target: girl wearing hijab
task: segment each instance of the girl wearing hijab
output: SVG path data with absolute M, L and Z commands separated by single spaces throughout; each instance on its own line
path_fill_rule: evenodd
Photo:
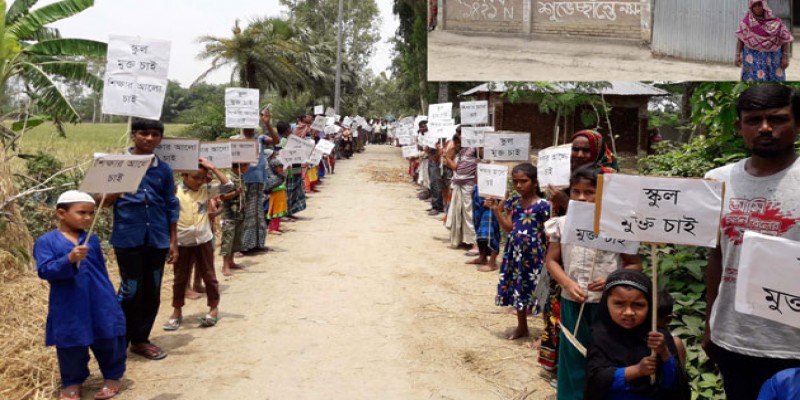
M 789 64 L 790 55 L 788 53 L 789 45 L 793 40 L 792 34 L 783 23 L 781 19 L 773 15 L 765 0 L 749 0 L 749 9 L 736 31 L 737 43 L 735 62 L 737 67 L 742 67 L 741 81 L 786 81 L 785 71 Z
M 651 282 L 644 273 L 634 270 L 618 270 L 608 276 L 596 321 L 592 326 L 592 342 L 588 351 L 588 370 L 585 394 L 586 400 L 637 399 L 652 399 L 689 400 L 691 396 L 688 380 L 678 360 L 678 354 L 673 340 L 669 331 L 662 328 L 655 332 L 649 331 L 653 311 Z M 650 375 L 656 375 L 655 383 L 651 383 Z

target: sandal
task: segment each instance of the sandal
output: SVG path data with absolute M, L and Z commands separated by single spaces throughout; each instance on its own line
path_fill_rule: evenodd
M 162 326 L 163 330 L 168 331 L 174 331 L 178 329 L 181 326 L 182 318 L 176 318 L 174 319 L 169 319 L 167 323 L 166 323 Z
M 135 345 L 131 347 L 131 352 L 151 360 L 160 360 L 166 357 L 168 355 L 158 347 L 154 345 L 149 343 L 144 343 L 146 344 Z
M 216 325 L 218 321 L 218 317 L 210 316 L 212 315 L 207 314 L 206 316 L 199 318 L 202 327 L 212 327 Z
M 121 385 L 116 386 L 112 386 L 104 385 L 101 390 L 94 394 L 94 400 L 104 400 L 109 399 L 117 395 L 121 389 Z
M 81 396 L 81 394 L 80 390 L 71 390 L 69 391 L 62 391 L 61 390 L 59 399 L 62 400 L 79 400 Z

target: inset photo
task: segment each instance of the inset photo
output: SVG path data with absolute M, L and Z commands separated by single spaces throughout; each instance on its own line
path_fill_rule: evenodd
M 630 0 L 429 0 L 428 49 L 428 79 L 434 81 L 525 80 L 639 80 L 643 81 L 684 80 L 700 81 L 707 80 L 783 81 L 800 79 L 800 58 L 793 54 L 794 45 L 800 34 L 800 3 L 790 0 L 738 0 L 732 1 Z

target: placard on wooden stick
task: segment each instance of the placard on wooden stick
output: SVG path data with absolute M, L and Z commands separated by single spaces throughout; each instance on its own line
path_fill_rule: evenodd
M 323 154 L 331 154 L 333 151 L 335 147 L 334 143 L 330 141 L 325 139 L 321 139 L 316 145 L 315 149 L 319 149 Z
M 666 243 L 712 247 L 717 246 L 723 194 L 723 182 L 714 180 L 624 175 L 624 174 L 599 175 L 598 182 L 596 204 L 597 212 L 594 228 L 595 232 L 615 239 L 637 240 L 650 243 Z
M 258 162 L 258 142 L 254 139 L 230 139 L 231 149 L 231 157 L 232 163 L 254 163 Z
M 106 114 L 134 116 L 156 120 L 160 118 L 166 91 L 170 52 L 171 45 L 169 41 L 116 35 L 109 35 L 106 68 L 103 91 L 102 112 Z
M 101 155 L 94 158 L 78 190 L 89 193 L 137 193 L 140 182 L 153 161 L 154 155 L 150 155 Z
M 626 254 L 637 254 L 639 250 L 640 244 L 638 241 L 622 239 L 616 239 L 607 237 L 601 234 L 599 235 L 594 233 L 595 210 L 595 204 L 593 203 L 570 200 L 564 226 L 564 231 L 561 236 L 561 243 L 577 245 L 583 247 Z
M 324 116 L 317 116 L 313 122 L 311 126 L 311 130 L 322 131 L 325 129 L 326 123 L 326 117 Z
M 569 186 L 571 170 L 571 144 L 561 146 L 551 147 L 539 151 L 537 168 L 538 172 L 538 179 L 540 187 L 545 188 L 551 185 L 555 187 L 564 188 Z
M 259 93 L 258 89 L 239 88 L 225 88 L 226 127 L 231 128 L 258 128 L 260 122 L 259 99 Z
M 526 132 L 499 131 L 492 133 L 485 133 L 485 138 L 484 155 L 487 160 L 504 161 L 529 161 L 530 141 L 530 134 Z
M 216 166 L 217 168 L 228 169 L 232 168 L 231 142 L 209 142 L 207 143 L 201 143 L 200 148 L 200 155 Z
M 159 160 L 166 162 L 174 171 L 183 172 L 195 171 L 199 168 L 200 146 L 200 140 L 189 138 L 163 138 L 155 150 L 155 153 Z
M 735 308 L 737 312 L 764 318 L 796 328 L 800 328 L 800 289 L 797 284 L 800 280 L 800 242 L 749 231 L 744 232 L 736 281 Z
M 477 166 L 477 180 L 479 195 L 483 197 L 499 199 L 504 199 L 507 191 L 508 175 L 508 167 L 504 165 L 500 165 L 479 163 Z
M 428 121 L 447 120 L 452 120 L 452 111 L 453 103 L 450 102 L 448 103 L 430 104 L 428 110 Z
M 404 158 L 409 158 L 418 157 L 419 153 L 418 149 L 416 145 L 408 145 L 402 147 L 402 153 Z
M 473 125 L 488 124 L 488 101 L 483 100 L 481 101 L 468 101 L 460 103 L 460 107 L 461 125 Z
M 494 132 L 494 127 L 473 127 L 461 126 L 461 143 L 462 147 L 471 147 L 480 148 L 485 147 L 485 134 Z

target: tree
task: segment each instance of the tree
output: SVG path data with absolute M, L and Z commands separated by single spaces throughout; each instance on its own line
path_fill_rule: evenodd
M 435 91 L 429 87 L 427 80 L 427 2 L 415 0 L 395 0 L 393 11 L 399 18 L 400 24 L 394 43 L 395 56 L 392 67 L 392 76 L 399 80 L 401 89 L 410 97 L 408 101 L 415 103 L 419 113 L 426 113 L 431 96 L 435 96 Z
M 103 81 L 89 71 L 88 64 L 93 60 L 99 60 L 105 57 L 107 47 L 105 43 L 80 39 L 62 38 L 57 30 L 46 25 L 77 14 L 92 6 L 94 0 L 62 0 L 33 10 L 36 0 L 16 0 L 6 9 L 6 0 L 0 0 L 0 96 L 16 95 L 7 91 L 7 86 L 12 82 L 21 84 L 32 105 L 41 115 L 31 118 L 26 114 L 24 120 L 9 127 L 0 122 L 0 234 L 0 254 L 4 251 L 13 255 L 20 265 L 28 260 L 24 258 L 33 242 L 15 203 L 19 197 L 16 193 L 7 159 L 8 151 L 13 151 L 16 142 L 25 128 L 41 122 L 44 118 L 51 119 L 63 134 L 62 124 L 67 122 L 78 123 L 81 117 L 57 85 L 57 80 L 80 83 L 96 90 L 102 88 Z
M 278 18 L 266 18 L 253 20 L 243 31 L 237 19 L 232 30 L 233 37 L 225 38 L 210 36 L 202 36 L 197 40 L 205 45 L 204 50 L 197 56 L 201 59 L 211 59 L 212 63 L 211 67 L 198 77 L 193 85 L 204 80 L 208 74 L 225 66 L 234 67 L 231 82 L 238 81 L 242 86 L 259 89 L 260 91 L 275 90 L 284 94 L 300 91 L 308 87 L 313 80 L 322 77 L 320 55 L 325 53 L 324 45 L 310 45 L 302 40 L 308 35 L 304 30 L 293 26 L 288 21 Z

